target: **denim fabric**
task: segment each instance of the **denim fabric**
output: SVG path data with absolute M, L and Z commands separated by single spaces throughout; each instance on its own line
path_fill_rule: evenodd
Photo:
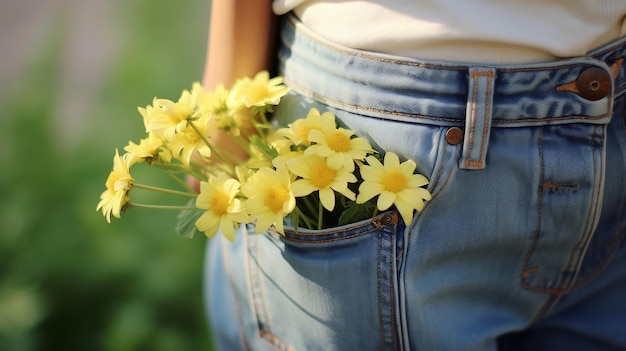
M 225 350 L 626 350 L 626 249 L 624 244 L 626 196 L 626 136 L 624 95 L 626 72 L 621 64 L 626 53 L 625 41 L 617 42 L 583 57 L 539 64 L 496 66 L 439 62 L 423 62 L 339 47 L 314 36 L 293 18 L 287 19 L 281 30 L 280 73 L 292 90 L 274 114 L 281 126 L 305 116 L 310 108 L 335 112 L 340 123 L 367 139 L 380 151 L 393 151 L 418 163 L 418 171 L 431 179 L 428 187 L 434 198 L 407 224 L 394 211 L 348 226 L 319 231 L 254 234 L 253 228 L 241 228 L 235 244 L 217 239 L 210 243 L 207 265 L 206 289 L 208 310 L 218 341 Z

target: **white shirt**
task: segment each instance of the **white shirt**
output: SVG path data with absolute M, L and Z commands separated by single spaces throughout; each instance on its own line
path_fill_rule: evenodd
M 348 47 L 422 59 L 430 59 L 451 61 L 505 63 L 535 62 L 582 55 L 613 40 L 626 35 L 626 0 L 372 0 L 356 1 L 334 0 L 273 0 L 274 13 L 281 14 L 293 10 L 306 26 L 314 32 L 331 41 Z

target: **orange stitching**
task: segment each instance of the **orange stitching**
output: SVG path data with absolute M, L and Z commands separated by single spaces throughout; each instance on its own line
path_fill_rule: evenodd
M 279 351 L 287 350 L 288 351 L 295 351 L 295 349 L 276 336 L 276 335 L 265 329 L 260 329 L 261 339 L 273 349 Z
M 524 272 L 528 268 L 535 249 L 536 249 L 538 238 L 540 234 L 541 230 L 542 216 L 542 210 L 543 192 L 541 188 L 537 188 L 537 192 L 538 199 L 537 204 L 537 223 L 534 236 L 531 244 L 526 255 L 523 265 Z M 543 129 L 539 129 L 538 140 L 537 147 L 538 145 L 538 151 L 540 162 L 540 171 L 539 178 L 540 184 L 543 184 L 545 175 L 545 170 L 543 149 L 542 140 L 542 134 Z M 535 289 L 531 284 L 527 282 L 527 276 L 524 276 L 523 271 L 520 277 L 520 279 L 522 286 L 528 289 Z
M 308 89 L 285 78 L 284 80 L 292 89 L 299 90 L 313 97 L 342 107 L 336 107 L 339 108 L 350 108 L 356 110 L 366 111 L 400 117 L 419 118 L 427 120 L 436 121 L 462 123 L 463 119 L 461 118 L 445 117 L 438 117 L 384 110 L 345 103 L 334 99 L 332 99 Z M 608 112 L 603 115 L 597 116 L 586 116 L 574 115 L 554 117 L 547 117 L 538 119 L 534 118 L 529 118 L 512 120 L 498 119 L 492 120 L 492 124 L 503 124 L 522 123 L 533 122 L 537 124 L 547 124 L 544 122 L 557 121 L 561 121 L 571 119 L 580 119 L 592 121 L 605 118 L 611 114 Z M 387 117 L 376 117 L 374 118 L 388 119 L 392 119 Z M 626 90 L 626 85 L 625 88 L 621 90 Z M 411 123 L 411 121 L 405 121 Z
M 326 239 L 322 240 L 312 240 L 298 239 L 290 237 L 282 237 L 286 240 L 293 242 L 305 243 L 316 244 L 320 244 L 337 241 L 351 239 L 357 237 L 374 232 L 378 230 L 379 229 L 375 228 L 373 229 L 368 231 L 362 232 L 357 233 L 339 238 Z
M 321 232 L 300 232 L 300 231 L 296 234 L 294 230 L 289 229 L 284 232 L 291 235 L 316 237 L 317 236 L 325 236 L 350 231 L 369 226 L 373 225 L 372 219 L 368 221 L 358 225 L 352 225 L 348 227 L 342 228 L 324 230 Z M 271 232 L 276 232 L 275 228 L 271 227 Z
M 579 91 L 577 87 L 577 81 L 576 80 L 563 84 L 560 85 L 555 88 L 556 91 L 562 92 L 562 91 L 574 93 L 579 93 Z
M 610 65 L 612 76 L 615 80 L 619 74 L 622 64 L 624 60 L 623 58 L 619 58 Z

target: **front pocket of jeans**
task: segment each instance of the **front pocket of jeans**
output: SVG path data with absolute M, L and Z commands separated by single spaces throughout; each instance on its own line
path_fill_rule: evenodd
M 275 349 L 327 349 L 331 347 L 341 350 L 349 346 L 361 350 L 378 350 L 391 348 L 395 331 L 396 260 L 398 220 L 397 212 L 389 212 L 372 219 L 337 228 L 319 231 L 301 230 L 295 232 L 287 230 L 284 236 L 270 232 L 260 235 L 250 234 L 248 250 L 250 256 L 248 261 L 252 299 L 260 336 Z

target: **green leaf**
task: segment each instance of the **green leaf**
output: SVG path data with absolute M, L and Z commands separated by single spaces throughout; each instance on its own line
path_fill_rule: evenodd
M 256 148 L 264 154 L 267 158 L 271 160 L 277 157 L 278 155 L 278 151 L 264 139 L 258 136 L 259 135 L 255 135 L 251 137 L 250 142 L 251 145 Z
M 375 212 L 376 208 L 375 198 L 362 204 L 357 204 L 351 201 L 347 203 L 347 207 L 342 213 L 339 219 L 339 226 L 357 222 L 365 219 L 372 218 Z
M 195 223 L 199 217 L 204 213 L 200 210 L 185 210 L 181 211 L 177 218 L 178 218 L 178 222 L 175 228 L 177 234 L 190 239 L 198 232 L 197 228 L 195 227 Z M 195 199 L 191 199 L 187 204 L 189 206 L 195 206 Z

